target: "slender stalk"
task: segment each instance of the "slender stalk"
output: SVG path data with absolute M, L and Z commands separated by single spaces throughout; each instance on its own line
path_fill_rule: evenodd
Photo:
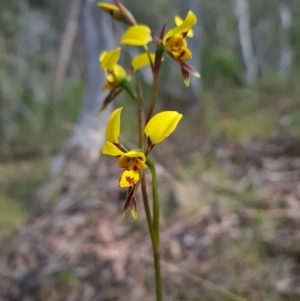
M 139 81 L 137 79 L 138 100 L 137 98 L 138 108 L 138 114 L 139 132 L 139 146 L 141 150 L 144 150 L 144 144 L 145 140 L 144 131 L 144 124 L 145 116 L 144 118 L 143 100 L 143 95 L 141 85 Z
M 157 301 L 162 301 L 162 284 L 160 272 L 160 256 L 159 233 L 159 218 L 158 219 L 159 213 L 158 198 L 157 189 L 155 193 L 153 188 L 153 195 L 155 194 L 155 198 L 153 198 L 153 205 L 155 209 L 154 213 L 156 214 L 155 219 L 155 225 L 153 220 L 152 219 L 149 204 L 147 191 L 145 177 L 144 173 L 141 174 L 141 183 L 142 193 L 147 222 L 152 244 L 155 267 L 156 291 Z M 143 99 L 141 87 L 139 82 L 137 80 L 138 90 L 138 100 L 139 134 L 139 145 L 142 150 L 144 147 L 144 134 L 143 130 L 144 126 L 144 114 L 142 100 Z M 153 185 L 157 188 L 157 183 L 156 176 L 154 177 L 152 176 Z M 155 231 L 154 225 L 158 227 Z M 150 173 L 152 174 L 152 169 Z
M 151 93 L 151 100 L 150 105 L 146 119 L 145 125 L 148 123 L 151 118 L 153 114 L 154 109 L 157 97 L 158 85 L 158 78 L 164 50 L 163 49 L 160 45 L 157 45 L 157 47 L 155 57 L 155 61 L 153 66 L 151 63 L 151 67 L 153 75 L 153 83 Z
M 154 233 L 152 225 L 152 220 L 149 203 L 148 199 L 147 188 L 145 179 L 145 175 L 143 173 L 141 180 L 141 186 L 143 199 L 144 205 L 147 221 L 149 232 L 150 233 L 153 250 L 154 252 L 155 246 L 155 240 Z
M 153 203 L 153 223 L 154 241 L 153 248 L 155 267 L 156 289 L 157 301 L 162 301 L 162 284 L 160 268 L 160 225 L 159 220 L 160 210 L 158 193 L 158 189 L 156 172 L 154 163 L 150 157 L 148 155 L 147 160 L 147 166 L 149 167 L 152 177 L 152 181 Z
M 162 284 L 160 268 L 160 252 L 159 229 L 159 204 L 157 188 L 157 181 L 155 169 L 153 161 L 149 157 L 149 163 L 147 157 L 147 164 L 151 172 L 152 176 L 153 205 L 153 222 L 152 219 L 149 205 L 145 176 L 142 172 L 141 177 L 141 187 L 142 191 L 143 199 L 147 222 L 152 244 L 153 254 L 155 266 L 156 295 L 156 301 L 162 301 Z M 151 68 L 153 72 L 153 83 L 151 97 L 151 102 L 147 116 L 146 123 L 145 122 L 143 106 L 143 98 L 141 86 L 137 80 L 138 94 L 137 100 L 138 106 L 139 137 L 139 145 L 141 149 L 144 149 L 145 136 L 144 135 L 144 126 L 150 119 L 153 113 L 157 96 L 158 76 L 160 63 L 155 66 L 159 67 L 155 70 L 151 63 Z
M 145 116 L 144 118 L 143 101 L 143 96 L 141 86 L 139 81 L 137 79 L 138 100 L 137 98 L 138 108 L 138 112 L 139 134 L 139 147 L 144 150 L 144 122 Z M 147 190 L 146 185 L 145 176 L 143 172 L 141 172 L 141 183 L 142 193 L 145 211 L 148 225 L 149 231 L 151 238 L 152 244 L 154 244 L 154 234 L 152 226 L 152 219 L 149 204 Z

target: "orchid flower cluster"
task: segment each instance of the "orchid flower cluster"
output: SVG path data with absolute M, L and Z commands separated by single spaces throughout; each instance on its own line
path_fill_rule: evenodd
M 141 185 L 143 199 L 148 226 L 153 246 L 156 276 L 156 285 L 157 301 L 162 300 L 159 254 L 159 205 L 155 167 L 150 155 L 153 148 L 173 133 L 182 117 L 181 113 L 174 111 L 164 111 L 153 115 L 157 96 L 159 72 L 166 53 L 179 65 L 185 85 L 189 86 L 190 74 L 200 78 L 199 72 L 185 62 L 192 58 L 192 52 L 188 47 L 187 38 L 193 38 L 193 27 L 197 21 L 195 14 L 190 10 L 183 20 L 178 15 L 174 18 L 175 26 L 165 33 L 165 24 L 158 37 L 154 35 L 149 27 L 141 24 L 137 24 L 132 14 L 118 0 L 114 0 L 114 4 L 99 2 L 98 6 L 115 20 L 125 23 L 128 27 L 121 38 L 119 46 L 114 49 L 102 52 L 99 57 L 100 67 L 105 71 L 106 81 L 102 89 L 108 92 L 100 110 L 104 110 L 116 97 L 123 89 L 136 102 L 138 110 L 138 119 L 139 147 L 128 150 L 121 142 L 119 138 L 120 134 L 121 114 L 122 108 L 115 109 L 110 116 L 105 133 L 106 141 L 101 153 L 118 158 L 118 166 L 123 170 L 119 180 L 119 186 L 128 190 L 123 212 L 123 216 L 129 208 L 132 216 L 137 219 L 137 205 L 136 194 L 137 188 Z M 150 102 L 146 113 L 144 110 L 143 95 L 136 71 L 147 66 L 151 68 L 153 79 Z M 126 70 L 119 62 L 122 50 L 121 45 L 127 45 L 140 47 L 140 53 L 132 59 L 130 70 Z M 144 172 L 147 168 L 151 171 L 152 180 L 153 210 L 150 210 Z M 148 43 L 154 43 L 156 47 L 155 53 L 149 52 Z M 132 82 L 135 78 L 136 85 Z

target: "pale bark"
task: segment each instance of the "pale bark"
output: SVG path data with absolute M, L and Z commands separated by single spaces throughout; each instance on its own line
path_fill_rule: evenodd
M 281 2 L 279 5 L 279 12 L 281 28 L 281 48 L 279 66 L 279 75 L 282 80 L 287 80 L 289 76 L 291 68 L 292 60 L 292 51 L 289 40 L 289 31 L 292 25 L 292 16 L 289 8 L 285 2 Z
M 66 144 L 64 151 L 55 158 L 52 165 L 52 173 L 56 174 L 62 170 L 73 177 L 84 177 L 96 163 L 99 157 L 104 140 L 106 123 L 113 107 L 108 106 L 106 110 L 97 116 L 97 112 L 100 107 L 103 100 L 107 93 L 102 91 L 101 88 L 105 81 L 104 71 L 99 68 L 99 55 L 103 50 L 112 49 L 117 44 L 111 26 L 112 23 L 109 16 L 103 13 L 97 6 L 97 0 L 87 0 L 83 2 L 81 10 L 82 14 L 83 36 L 86 47 L 88 79 L 87 88 L 85 95 L 84 104 L 78 121 L 75 127 L 72 135 Z
M 252 40 L 250 28 L 248 0 L 234 0 L 234 9 L 237 20 L 238 26 L 239 39 L 240 41 L 243 58 L 246 68 L 246 79 L 248 83 L 252 83 L 256 79 L 258 71 L 258 66 L 256 58 L 254 53 Z
M 66 26 L 62 36 L 60 47 L 58 52 L 57 59 L 54 70 L 49 95 L 49 103 L 52 103 L 56 93 L 61 86 L 64 82 L 65 77 L 67 68 L 69 63 L 74 42 L 78 27 L 78 19 L 82 0 L 70 0 L 70 11 L 69 15 L 66 19 Z

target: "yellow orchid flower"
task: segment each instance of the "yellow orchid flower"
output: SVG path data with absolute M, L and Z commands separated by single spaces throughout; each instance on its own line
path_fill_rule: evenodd
M 132 150 L 128 151 L 119 143 L 121 116 L 122 108 L 118 108 L 112 112 L 112 113 L 107 124 L 105 136 L 106 137 L 106 141 L 102 150 L 102 153 L 110 156 L 119 157 L 118 163 L 119 167 L 125 169 L 120 177 L 119 184 L 120 187 L 130 187 L 138 183 L 140 178 L 140 171 L 141 171 L 147 168 L 146 161 L 146 157 L 144 152 L 140 150 Z M 164 111 L 153 116 L 145 127 L 144 132 L 148 138 L 148 142 L 149 144 L 147 149 L 152 149 L 154 145 L 161 142 L 169 136 L 174 131 L 183 115 L 175 111 Z
M 119 186 L 124 188 L 129 187 L 135 185 L 139 181 L 140 175 L 140 171 L 148 167 L 145 164 L 146 159 L 144 154 L 142 151 L 138 150 L 125 151 L 119 142 L 120 128 L 120 121 L 122 108 L 117 108 L 119 109 L 114 110 L 111 115 L 107 124 L 106 131 L 105 135 L 106 141 L 101 153 L 117 157 L 119 157 L 118 165 L 125 169 L 122 174 L 119 181 Z
M 125 79 L 130 80 L 131 78 L 126 72 L 122 66 L 117 63 L 120 57 L 121 51 L 121 47 L 117 47 L 117 48 L 110 51 L 106 51 L 102 52 L 99 58 L 101 68 L 105 70 L 106 76 L 106 82 L 102 89 L 104 90 L 111 91 L 117 86 L 121 84 Z M 136 71 L 153 63 L 155 59 L 155 53 L 149 53 L 149 54 L 145 52 L 136 56 L 131 63 L 131 68 L 132 72 L 136 72 Z M 150 61 L 151 58 L 151 63 Z
M 192 58 L 192 53 L 187 44 L 186 37 L 193 37 L 193 33 L 192 28 L 197 22 L 197 18 L 193 12 L 189 11 L 186 16 L 184 20 L 177 16 L 175 18 L 176 27 L 170 30 L 163 37 L 163 30 L 160 39 L 154 38 L 156 37 L 151 38 L 151 33 L 150 29 L 146 26 L 142 25 L 136 25 L 129 28 L 124 34 L 121 40 L 121 44 L 133 45 L 138 46 L 144 46 L 148 44 L 152 40 L 156 43 L 174 59 L 179 62 L 181 68 L 181 72 L 184 80 L 185 85 L 188 86 L 190 81 L 190 74 L 200 78 L 200 74 L 194 69 L 190 66 L 185 63 L 185 61 Z M 161 61 L 162 59 L 162 53 L 161 55 Z M 154 70 L 155 68 L 158 66 L 154 66 Z
M 121 51 L 121 47 L 117 47 L 117 48 L 110 51 L 106 51 L 102 52 L 99 58 L 101 69 L 102 67 L 105 71 L 106 75 L 106 82 L 103 87 L 102 89 L 105 90 L 110 91 L 112 90 L 122 82 L 127 76 L 126 72 L 122 66 L 118 64 L 117 63 L 119 59 Z
M 181 71 L 185 85 L 189 87 L 190 78 L 190 74 L 200 78 L 200 74 L 194 69 L 184 62 L 192 57 L 192 53 L 188 47 L 186 37 L 193 37 L 193 33 L 192 28 L 196 23 L 197 19 L 195 15 L 192 11 L 189 11 L 184 21 L 176 15 L 175 19 L 176 27 L 168 31 L 164 37 L 162 43 L 164 50 L 174 59 L 180 63 Z
M 141 150 L 137 150 L 123 151 L 114 144 L 108 141 L 106 141 L 103 147 L 102 152 L 104 154 L 116 157 L 119 157 L 118 163 L 119 167 L 124 169 L 120 177 L 119 182 L 119 186 L 122 188 L 127 188 L 135 185 L 139 182 L 140 178 L 140 173 L 142 170 L 147 168 L 145 154 Z
M 186 37 L 192 28 L 196 24 L 197 20 L 195 14 L 191 11 L 189 11 L 185 19 L 181 23 L 177 21 L 179 25 L 172 29 L 167 32 L 163 39 L 162 43 L 163 47 L 168 54 L 176 60 L 180 62 L 191 58 L 193 53 L 189 50 L 187 46 Z
M 147 168 L 146 157 L 152 149 L 154 145 L 161 142 L 169 136 L 174 131 L 183 115 L 175 111 L 167 111 L 161 112 L 153 116 L 145 127 L 144 132 L 148 139 L 148 145 L 146 153 L 139 149 L 136 149 L 128 151 L 123 147 L 119 140 L 120 132 L 121 114 L 122 108 L 117 108 L 112 113 L 108 121 L 105 134 L 106 141 L 101 153 L 115 157 L 118 157 L 118 166 L 123 169 L 123 171 L 119 179 L 119 186 L 122 188 L 128 188 L 128 193 L 123 212 L 123 217 L 125 214 L 127 209 L 129 208 L 133 217 L 137 219 L 137 204 L 135 194 L 136 186 L 140 180 L 141 172 Z

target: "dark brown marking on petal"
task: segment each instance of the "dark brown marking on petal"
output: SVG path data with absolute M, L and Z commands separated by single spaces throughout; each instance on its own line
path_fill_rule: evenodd
M 126 179 L 126 180 L 131 186 L 136 184 L 138 182 L 132 177 L 128 176 L 124 178 Z
M 183 34 L 182 32 L 182 36 L 185 38 L 187 36 L 188 32 L 184 32 Z
M 137 171 L 138 169 L 136 165 L 134 165 L 133 168 L 134 171 Z
M 179 60 L 181 60 L 184 56 L 186 52 L 185 50 L 182 50 L 179 56 L 178 57 Z

